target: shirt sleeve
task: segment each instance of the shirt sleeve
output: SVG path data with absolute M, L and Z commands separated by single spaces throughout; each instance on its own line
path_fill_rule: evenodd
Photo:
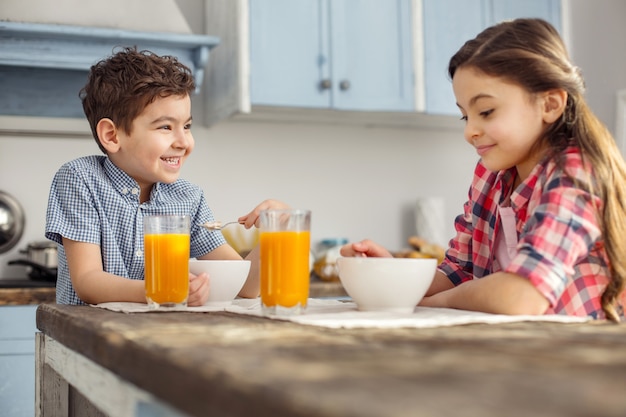
M 601 235 L 601 230 L 597 216 L 601 201 L 578 183 L 561 173 L 561 175 L 552 175 L 543 190 L 537 205 L 528 218 L 518 245 L 518 252 L 505 271 L 530 278 L 531 282 L 550 302 L 553 307 L 563 293 L 568 282 L 572 278 L 576 264 L 583 258 L 587 257 Z
M 71 165 L 67 164 L 59 169 L 52 180 L 46 216 L 46 237 L 60 244 L 62 243 L 62 237 L 77 241 L 100 244 L 100 221 L 93 197 L 86 183 L 76 170 Z
M 455 225 L 456 235 L 450 242 L 444 261 L 439 266 L 439 270 L 445 274 L 455 286 L 469 280 L 473 279 L 472 272 L 473 269 L 471 257 L 472 251 L 472 232 L 473 228 L 472 224 L 471 201 L 467 201 L 464 205 L 464 213 L 456 217 L 454 225 Z

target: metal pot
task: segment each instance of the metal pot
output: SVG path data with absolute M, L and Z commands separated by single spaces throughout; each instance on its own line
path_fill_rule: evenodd
M 26 250 L 20 250 L 21 253 L 27 254 L 27 259 L 8 261 L 8 265 L 24 265 L 28 267 L 27 271 L 30 278 L 37 280 L 51 281 L 55 282 L 57 277 L 58 257 L 58 251 L 56 243 L 49 241 L 39 241 L 29 243 Z
M 26 250 L 22 250 L 19 252 L 27 254 L 27 259 L 35 263 L 43 266 L 47 268 L 57 268 L 58 264 L 58 253 L 57 244 L 51 241 L 38 241 L 29 243 Z

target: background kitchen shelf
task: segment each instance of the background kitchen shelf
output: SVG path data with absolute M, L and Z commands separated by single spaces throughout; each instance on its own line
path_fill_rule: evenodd
M 148 49 L 158 54 L 175 56 L 193 71 L 199 92 L 204 76 L 204 69 L 209 59 L 209 51 L 220 43 L 218 38 L 206 35 L 147 32 L 91 27 L 0 21 L 0 115 L 59 117 L 84 117 L 78 93 L 86 82 L 88 69 L 98 61 L 112 54 L 118 47 L 135 46 L 139 49 Z

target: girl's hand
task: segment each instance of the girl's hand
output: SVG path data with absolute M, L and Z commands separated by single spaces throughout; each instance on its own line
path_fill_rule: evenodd
M 392 257 L 391 253 L 388 250 L 372 241 L 370 240 L 366 239 L 359 242 L 346 244 L 340 250 L 340 255 L 349 257 L 356 256 L 379 257 Z
M 264 201 L 258 205 L 249 213 L 245 215 L 238 218 L 239 223 L 243 224 L 247 230 L 253 226 L 259 227 L 259 223 L 260 211 L 268 209 L 289 209 L 290 207 L 286 204 L 277 200 L 268 199 Z
M 209 278 L 206 273 L 202 273 L 197 276 L 189 272 L 189 294 L 187 302 L 188 306 L 202 306 L 208 300 L 209 294 Z

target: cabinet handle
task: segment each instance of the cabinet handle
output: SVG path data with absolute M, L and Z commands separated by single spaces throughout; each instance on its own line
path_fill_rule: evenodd
M 327 79 L 323 79 L 319 84 L 319 88 L 322 90 L 327 90 L 332 88 L 332 84 L 331 80 Z
M 345 91 L 349 90 L 350 86 L 350 82 L 347 80 L 342 80 L 339 84 L 340 90 Z

